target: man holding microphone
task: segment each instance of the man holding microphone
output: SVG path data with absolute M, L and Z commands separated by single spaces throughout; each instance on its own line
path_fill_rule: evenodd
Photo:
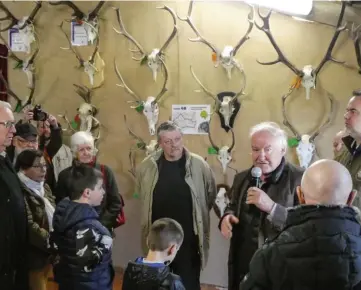
M 231 201 L 219 223 L 222 234 L 227 239 L 231 238 L 228 263 L 228 290 L 239 290 L 240 283 L 249 270 L 249 263 L 256 250 L 263 244 L 266 239 L 276 236 L 282 229 L 287 216 L 287 207 L 292 207 L 298 203 L 296 188 L 300 185 L 303 170 L 288 163 L 285 158 L 287 147 L 287 137 L 285 133 L 275 122 L 263 122 L 250 129 L 253 167 L 236 175 L 231 190 Z

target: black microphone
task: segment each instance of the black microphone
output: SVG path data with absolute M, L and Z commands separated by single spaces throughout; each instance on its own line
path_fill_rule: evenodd
M 259 167 L 253 167 L 251 171 L 252 180 L 251 183 L 251 187 L 254 187 L 261 188 L 261 181 L 262 169 Z M 253 204 L 249 204 L 249 212 L 251 213 L 255 213 L 259 212 L 259 209 Z

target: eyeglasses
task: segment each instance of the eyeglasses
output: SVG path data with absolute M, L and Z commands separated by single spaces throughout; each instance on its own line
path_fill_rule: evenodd
M 0 124 L 5 126 L 7 128 L 12 128 L 10 127 L 15 126 L 16 123 L 13 121 L 3 121 L 5 122 L 0 122 Z
M 24 144 L 37 144 L 38 142 L 37 138 L 36 140 L 26 140 L 18 137 L 18 139 L 17 137 L 18 141 Z

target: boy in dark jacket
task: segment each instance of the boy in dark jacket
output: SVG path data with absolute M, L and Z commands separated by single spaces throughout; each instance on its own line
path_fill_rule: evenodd
M 51 235 L 50 243 L 57 252 L 59 260 L 54 266 L 54 274 L 55 280 L 59 285 L 59 290 L 111 290 L 114 274 L 111 257 L 112 238 L 110 232 L 100 223 L 98 214 L 93 207 L 97 206 L 101 203 L 104 193 L 102 176 L 101 172 L 91 167 L 84 165 L 79 165 L 71 173 L 69 182 L 70 186 L 70 198 L 63 199 L 56 207 L 53 220 L 54 231 Z
M 123 290 L 185 290 L 183 285 L 179 276 L 171 273 L 168 266 L 174 259 L 183 241 L 184 235 L 183 230 L 180 224 L 174 220 L 169 218 L 163 218 L 155 221 L 150 230 L 148 237 L 148 245 L 149 251 L 146 258 L 141 257 L 136 259 L 135 262 L 129 262 L 124 274 Z

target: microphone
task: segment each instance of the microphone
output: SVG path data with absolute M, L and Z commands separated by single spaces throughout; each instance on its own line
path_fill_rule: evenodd
M 258 167 L 253 167 L 251 171 L 252 178 L 253 182 L 252 181 L 253 186 L 254 186 L 258 188 L 262 187 L 261 186 L 261 178 L 260 180 L 262 173 L 262 169 Z
M 261 181 L 262 169 L 259 167 L 253 167 L 251 171 L 252 178 L 251 187 L 255 187 L 260 188 L 261 186 Z M 254 204 L 250 204 L 249 207 L 249 212 L 253 214 L 259 213 L 259 210 Z

